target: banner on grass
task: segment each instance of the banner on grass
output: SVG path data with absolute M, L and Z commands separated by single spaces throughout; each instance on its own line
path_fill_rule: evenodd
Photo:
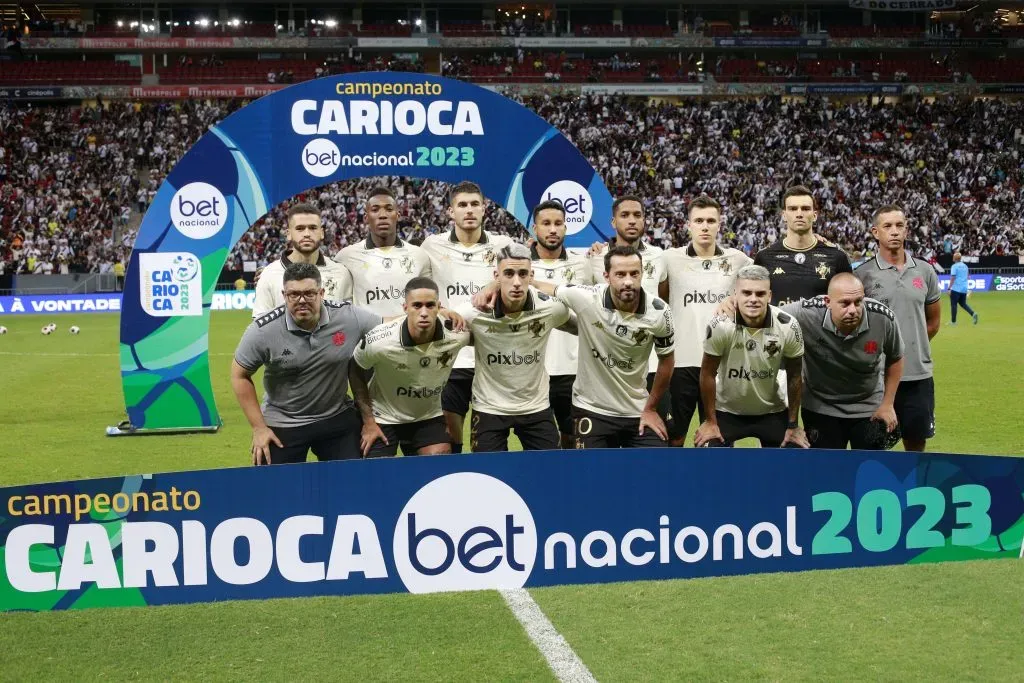
M 968 287 L 969 291 L 991 291 L 994 276 L 990 274 L 979 274 L 977 275 L 969 275 L 968 280 Z M 951 280 L 951 276 L 947 274 L 940 274 L 938 277 L 940 290 L 945 292 L 950 290 Z
M 198 429 L 219 427 L 208 363 L 208 312 L 219 275 L 232 247 L 254 223 L 276 205 L 296 195 L 328 183 L 368 176 L 410 176 L 454 183 L 468 179 L 479 184 L 487 197 L 504 206 L 521 223 L 529 225 L 531 209 L 543 199 L 560 199 L 566 207 L 567 246 L 582 246 L 605 239 L 610 229 L 612 199 L 601 178 L 581 154 L 558 130 L 522 105 L 499 94 L 468 83 L 421 74 L 389 73 L 358 73 L 312 80 L 273 92 L 244 107 L 216 125 L 185 153 L 161 186 L 142 221 L 127 272 L 122 303 L 121 334 L 122 381 L 128 420 L 134 433 L 155 429 Z
M 121 312 L 121 294 L 84 294 L 82 295 L 46 295 L 0 296 L 0 315 L 42 314 L 46 313 L 65 314 L 100 313 Z M 212 294 L 209 310 L 215 311 L 240 310 L 252 310 L 254 306 L 255 291 L 219 291 Z
M 0 540 L 5 566 L 0 585 L 0 610 L 48 610 L 104 606 L 147 605 L 306 596 L 406 592 L 419 593 L 629 581 L 1016 557 L 1024 534 L 1024 458 L 905 453 L 759 449 L 713 450 L 658 449 L 536 452 L 448 457 L 397 458 L 139 476 L 0 489 Z

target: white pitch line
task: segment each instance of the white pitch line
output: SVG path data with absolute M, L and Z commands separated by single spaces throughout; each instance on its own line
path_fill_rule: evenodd
M 542 654 L 558 680 L 564 683 L 597 683 L 594 676 L 561 634 L 555 628 L 526 589 L 509 589 L 499 591 L 512 612 L 523 627 L 531 641 Z

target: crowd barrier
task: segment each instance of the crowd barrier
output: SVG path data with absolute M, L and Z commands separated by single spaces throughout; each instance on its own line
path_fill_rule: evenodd
M 209 602 L 222 600 L 409 592 L 422 593 L 715 576 L 1017 557 L 1024 532 L 1024 458 L 913 453 L 760 449 L 651 449 L 532 452 L 380 459 L 187 472 L 0 488 L 0 541 L 4 570 L 0 582 L 0 611 Z

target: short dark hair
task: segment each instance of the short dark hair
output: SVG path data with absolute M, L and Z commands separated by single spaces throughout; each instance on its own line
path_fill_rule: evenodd
M 645 214 L 645 210 L 643 202 L 639 196 L 630 194 L 622 195 L 615 199 L 612 205 L 612 216 L 614 217 L 620 205 L 625 202 L 632 201 L 639 203 L 642 214 Z
M 643 260 L 642 255 L 635 247 L 629 246 L 614 246 L 604 255 L 604 264 L 605 272 L 610 272 L 611 268 L 611 259 L 616 256 L 621 257 L 628 257 L 635 256 L 639 258 L 642 266 Z
M 286 221 L 290 221 L 293 216 L 301 214 L 312 214 L 320 216 L 320 212 L 312 203 L 306 202 L 299 202 L 289 208 L 286 214 Z
M 893 212 L 899 212 L 904 214 L 906 218 L 906 214 L 904 210 L 900 205 L 893 203 L 887 203 L 889 204 L 884 204 L 875 209 L 872 215 L 872 226 L 877 225 L 882 214 Z
M 812 206 L 814 210 L 817 210 L 817 204 L 816 199 L 811 189 L 803 185 L 793 185 L 786 189 L 781 199 L 780 208 L 784 210 L 786 206 L 786 200 L 791 197 L 808 196 L 812 199 Z
M 484 195 L 479 185 L 471 181 L 461 181 L 452 187 L 449 196 L 449 204 L 453 206 L 455 197 L 459 194 L 465 193 L 472 194 L 479 194 L 483 199 Z
M 564 206 L 561 201 L 554 199 L 550 199 L 541 202 L 534 208 L 532 217 L 535 224 L 538 214 L 542 211 L 551 209 L 560 211 L 564 217 L 566 212 Z
M 404 291 L 404 295 L 407 296 L 412 291 L 420 289 L 427 289 L 431 290 L 437 294 L 439 294 L 439 288 L 435 281 L 428 277 L 419 276 L 409 280 L 405 286 Z
M 319 269 L 316 265 L 307 263 L 291 263 L 284 269 L 283 283 L 310 279 L 314 280 L 318 286 L 322 286 L 322 278 Z
M 369 191 L 366 200 L 367 202 L 377 196 L 386 196 L 397 202 L 397 198 L 394 192 L 390 188 L 383 186 L 376 186 Z
M 715 199 L 707 195 L 701 195 L 691 201 L 688 210 L 688 214 L 696 209 L 715 208 L 721 215 L 722 209 L 722 205 Z

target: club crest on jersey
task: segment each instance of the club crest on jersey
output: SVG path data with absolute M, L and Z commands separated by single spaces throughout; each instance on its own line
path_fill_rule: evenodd
M 545 327 L 545 323 L 543 321 L 535 320 L 528 325 L 528 331 L 532 333 L 534 338 L 540 338 L 541 335 Z
M 338 286 L 337 282 L 331 278 L 326 278 L 323 282 L 323 287 L 325 291 L 325 295 L 333 298 L 336 293 L 336 290 Z
M 408 274 L 412 274 L 413 270 L 413 263 L 412 259 L 408 256 L 403 256 L 400 260 L 400 267 Z
M 653 276 L 655 268 L 653 262 L 647 262 L 644 266 L 644 271 L 647 276 Z
M 455 355 L 450 350 L 444 350 L 441 354 L 437 359 L 438 365 L 441 367 L 447 367 Z
M 798 264 L 804 264 L 806 260 L 806 258 L 805 254 L 799 253 L 794 256 L 794 261 Z
M 815 271 L 820 277 L 820 279 L 825 280 L 831 271 L 830 267 L 824 263 L 820 263 L 815 269 Z
M 781 347 L 777 339 L 771 339 L 766 343 L 763 350 L 767 353 L 770 358 L 777 354 L 781 351 Z
M 567 283 L 572 282 L 575 276 L 574 272 L 570 267 L 564 271 L 564 281 Z
M 745 346 L 747 351 L 754 351 L 757 345 L 756 341 L 755 341 L 751 339 L 746 342 Z
M 719 268 L 722 273 L 727 274 L 731 273 L 732 269 L 731 263 L 727 260 L 723 259 L 723 260 L 719 261 Z
M 494 251 L 489 249 L 486 253 L 484 257 L 485 262 L 489 265 L 493 265 L 496 259 L 496 255 Z
M 702 266 L 703 270 L 710 270 L 711 266 L 711 261 L 709 260 L 705 260 L 702 262 Z
M 637 329 L 631 336 L 632 340 L 634 341 L 636 346 L 642 346 L 649 337 L 650 336 L 648 332 L 641 329 Z
M 382 264 L 385 269 L 390 269 L 392 266 L 392 259 L 390 258 L 386 258 L 382 259 Z
M 628 334 L 628 330 L 627 326 L 623 325 L 617 325 L 615 331 L 616 336 L 624 337 Z

